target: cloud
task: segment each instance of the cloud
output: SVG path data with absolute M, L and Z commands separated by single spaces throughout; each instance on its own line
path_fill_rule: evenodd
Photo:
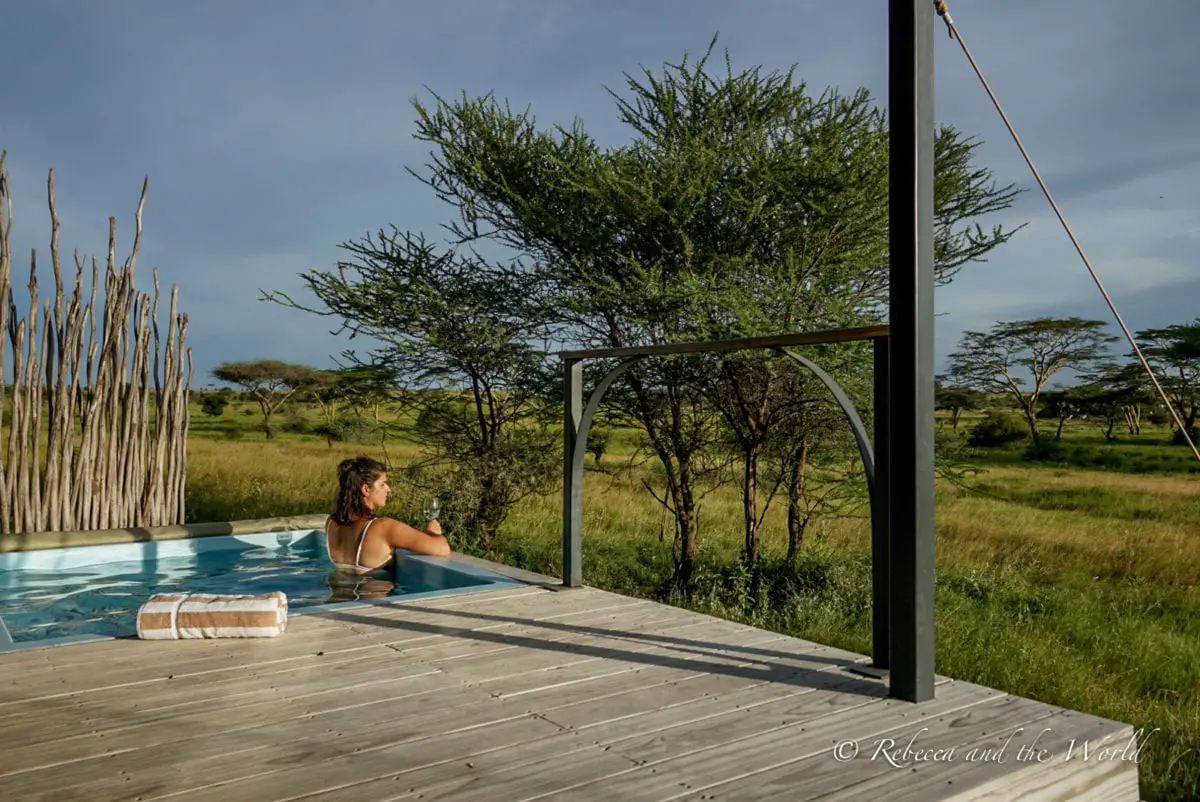
M 14 5 L 0 31 L 0 93 L 6 100 L 0 135 L 16 190 L 18 278 L 30 246 L 44 253 L 50 232 L 44 206 L 45 168 L 56 166 L 64 246 L 103 256 L 108 215 L 119 216 L 119 256 L 126 254 L 142 175 L 151 175 L 140 276 L 158 264 L 163 285 L 179 284 L 199 364 L 265 356 L 320 363 L 349 344 L 326 334 L 325 320 L 256 302 L 259 288 L 299 288 L 298 272 L 334 263 L 338 243 L 391 223 L 435 235 L 448 211 L 403 170 L 425 162 L 426 144 L 414 141 L 412 99 L 433 90 L 445 95 L 495 93 L 548 126 L 581 117 L 600 142 L 613 145 L 626 139 L 605 86 L 623 93 L 623 75 L 701 52 L 718 31 L 718 63 L 728 47 L 736 69 L 753 65 L 782 70 L 793 64 L 813 89 L 866 87 L 886 103 L 886 1 L 764 0 L 744 7 L 717 0 L 526 3 L 506 0 L 409 5 L 370 0 L 335 7 L 321 0 L 262 0 L 246 4 L 172 4 L 127 0 L 116 6 L 45 0 Z M 1193 271 L 1200 186 L 1200 85 L 1195 82 L 1192 33 L 1200 22 L 1200 6 L 1192 0 L 1159 0 L 1152 12 L 1130 3 L 1095 12 L 1094 0 L 951 1 L 955 19 L 1119 306 L 1136 305 L 1156 324 L 1173 322 L 1183 303 L 1171 293 Z M 996 222 L 1031 224 L 1009 244 L 938 292 L 938 352 L 946 353 L 962 330 L 1051 309 L 1091 309 L 1100 298 L 956 43 L 936 30 L 936 118 L 984 141 L 978 155 L 1002 183 L 1015 182 L 1030 190 Z

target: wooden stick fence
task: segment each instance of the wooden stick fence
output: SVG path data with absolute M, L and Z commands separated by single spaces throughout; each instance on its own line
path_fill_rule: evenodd
M 59 221 L 55 207 L 54 172 L 50 170 L 47 188 L 52 229 L 50 255 L 55 282 L 54 297 L 39 308 L 36 250 L 31 254 L 28 315 L 21 320 L 14 298 L 11 277 L 11 194 L 0 151 L 0 406 L 9 416 L 0 422 L 0 447 L 7 424 L 7 446 L 0 460 L 0 534 L 176 525 L 185 522 L 188 398 L 193 371 L 191 350 L 186 347 L 187 314 L 177 313 L 177 288 L 172 286 L 165 346 L 161 343 L 158 322 L 159 288 L 157 270 L 153 271 L 154 296 L 134 290 L 134 272 L 142 231 L 142 212 L 149 183 L 144 182 L 137 209 L 134 243 L 129 257 L 118 271 L 115 254 L 116 219 L 110 217 L 103 306 L 96 309 L 99 268 L 95 256 L 91 260 L 91 292 L 84 303 L 83 277 L 87 260 L 75 252 L 76 275 L 72 294 L 65 298 L 59 254 Z M 12 354 L 12 385 L 5 382 L 6 330 Z

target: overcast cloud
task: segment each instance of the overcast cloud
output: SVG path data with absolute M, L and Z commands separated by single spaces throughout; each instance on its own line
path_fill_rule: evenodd
M 45 170 L 55 167 L 63 246 L 102 256 L 108 215 L 119 217 L 118 254 L 127 253 L 141 177 L 151 175 L 139 285 L 149 290 L 149 268 L 158 265 L 163 285 L 178 284 L 201 387 L 213 366 L 228 359 L 267 357 L 323 366 L 352 343 L 326 333 L 337 323 L 257 301 L 258 287 L 302 292 L 298 273 L 333 265 L 341 242 L 390 223 L 435 235 L 446 211 L 403 170 L 424 161 L 425 148 L 411 139 L 414 96 L 495 91 L 548 125 L 580 117 L 602 143 L 624 139 L 604 86 L 620 88 L 623 73 L 703 50 L 715 32 L 738 67 L 788 68 L 792 63 L 813 88 L 866 86 L 884 103 L 886 83 L 886 2 L 830 3 L 826 0 L 518 2 L 514 0 L 416 2 L 284 0 L 181 2 L 177 0 L 12 0 L 0 26 L 0 132 L 15 195 L 15 280 L 23 286 L 29 248 L 48 249 Z M 1085 0 L 951 0 L 951 11 L 1126 319 L 1135 328 L 1182 322 L 1200 316 L 1200 285 L 1194 257 L 1200 247 L 1200 86 L 1192 39 L 1200 26 L 1200 4 L 1187 0 L 1135 4 Z M 952 350 L 961 330 L 1040 313 L 1111 317 L 959 50 L 938 27 L 936 117 L 986 141 L 980 154 L 1001 180 L 1030 190 L 999 222 L 1030 225 L 987 263 L 971 267 L 938 293 L 938 361 Z

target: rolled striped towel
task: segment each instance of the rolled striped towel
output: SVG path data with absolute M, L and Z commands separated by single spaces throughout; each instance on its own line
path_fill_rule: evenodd
M 285 632 L 287 616 L 287 597 L 283 592 L 276 591 L 259 595 L 230 595 L 174 593 L 154 594 L 139 607 L 136 622 L 137 636 L 142 639 L 178 639 L 275 637 Z

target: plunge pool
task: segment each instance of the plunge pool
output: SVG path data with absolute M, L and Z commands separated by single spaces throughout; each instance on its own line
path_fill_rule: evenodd
M 454 559 L 429 557 L 396 550 L 395 569 L 388 579 L 351 577 L 332 571 L 322 530 L 288 531 L 98 545 L 0 553 L 0 651 L 134 635 L 137 608 L 154 593 L 191 592 L 226 594 L 256 594 L 279 590 L 287 594 L 289 616 L 349 603 L 380 602 L 492 589 L 522 584 L 509 578 Z

